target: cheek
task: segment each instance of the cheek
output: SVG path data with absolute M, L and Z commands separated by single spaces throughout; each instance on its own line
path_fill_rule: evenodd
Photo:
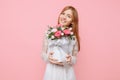
M 63 16 L 59 16 L 59 22 L 60 20 L 62 17 Z
M 72 19 L 68 19 L 68 22 L 71 23 L 72 21 Z
M 58 17 L 61 18 L 63 16 L 61 15 Z
M 58 21 L 60 22 L 61 17 L 59 15 Z

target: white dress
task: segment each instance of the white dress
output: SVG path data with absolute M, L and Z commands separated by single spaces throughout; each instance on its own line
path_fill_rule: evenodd
M 74 71 L 73 66 L 76 62 L 76 59 L 78 51 L 78 43 L 76 38 L 75 36 L 75 40 L 68 39 L 68 37 L 63 37 L 59 39 L 55 40 L 51 40 L 46 37 L 48 36 L 44 36 L 43 45 L 42 52 L 41 56 L 43 60 L 47 63 L 45 72 L 44 77 L 44 79 L 42 80 L 76 80 L 75 74 Z M 64 66 L 56 65 L 49 62 L 48 57 L 49 52 L 54 52 L 53 57 L 56 58 L 57 58 L 61 63 L 62 61 Z M 72 58 L 72 59 L 70 64 L 67 63 L 65 58 L 66 54 L 70 54 Z

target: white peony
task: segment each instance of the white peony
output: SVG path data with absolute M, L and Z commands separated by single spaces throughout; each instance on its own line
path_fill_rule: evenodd
M 71 35 L 73 35 L 73 32 L 70 32 Z
M 62 27 L 60 28 L 63 30 L 66 28 Z
M 61 35 L 64 35 L 64 33 L 61 33 Z
M 69 30 L 72 30 L 72 28 L 69 28 Z
M 54 39 L 56 37 L 52 35 L 51 38 Z
M 57 30 L 58 29 L 54 28 L 50 31 L 52 32 L 56 32 Z

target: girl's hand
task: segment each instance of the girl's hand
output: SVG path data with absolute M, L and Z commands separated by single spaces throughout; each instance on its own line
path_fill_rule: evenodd
M 52 55 L 55 53 L 51 52 L 50 52 L 48 57 L 50 61 L 51 60 L 54 61 L 58 61 L 58 60 L 53 58 Z
M 53 58 L 52 55 L 55 53 L 51 52 L 48 57 L 50 62 L 53 64 L 62 65 L 63 65 L 62 62 L 58 62 L 58 60 Z
M 71 63 L 71 61 L 72 57 L 69 55 L 66 56 L 66 61 L 67 63 Z
M 61 62 L 50 60 L 49 61 L 53 64 L 54 64 L 58 65 L 63 66 L 63 63 Z

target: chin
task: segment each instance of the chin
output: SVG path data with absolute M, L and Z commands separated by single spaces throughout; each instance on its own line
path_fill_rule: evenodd
M 65 26 L 66 24 L 65 23 L 61 23 L 60 21 L 60 24 Z

